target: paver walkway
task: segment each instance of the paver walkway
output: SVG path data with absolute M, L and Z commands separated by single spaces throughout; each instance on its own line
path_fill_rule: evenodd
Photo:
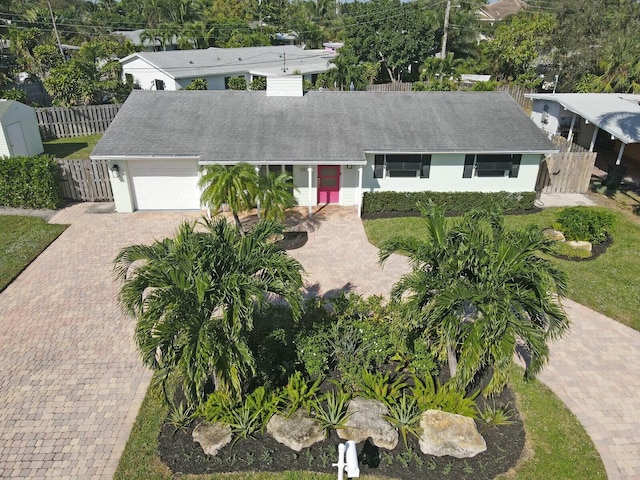
M 21 274 L 0 296 L 0 478 L 111 479 L 150 379 L 149 373 L 142 367 L 132 339 L 133 323 L 121 315 L 116 304 L 117 286 L 111 275 L 111 262 L 120 248 L 131 243 L 148 242 L 155 237 L 161 238 L 173 233 L 183 214 L 136 214 L 128 215 L 88 213 L 92 204 L 79 204 L 61 211 L 51 221 L 58 223 L 71 223 L 70 227 Z
M 61 211 L 52 221 L 72 225 L 0 295 L 0 478 L 112 478 L 149 380 L 149 373 L 141 367 L 132 339 L 133 323 L 120 314 L 115 301 L 118 287 L 111 278 L 111 261 L 122 246 L 172 235 L 180 220 L 190 215 L 176 213 L 90 214 L 91 204 L 80 204 Z M 640 479 L 640 334 L 569 300 L 565 303 L 574 325 L 568 335 L 552 347 L 551 361 L 541 377 L 580 419 L 600 451 L 610 479 Z M 306 267 L 308 291 L 315 294 L 334 294 L 339 291 L 386 295 L 397 278 L 409 269 L 407 259 L 393 255 L 382 271 L 377 264 L 377 249 L 368 243 L 364 230 L 352 209 L 324 209 L 302 226 L 311 230 L 307 245 L 290 253 Z

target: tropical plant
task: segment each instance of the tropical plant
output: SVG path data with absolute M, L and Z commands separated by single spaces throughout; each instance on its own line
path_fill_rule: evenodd
M 390 373 L 373 372 L 363 369 L 361 373 L 361 390 L 358 395 L 365 397 L 378 400 L 388 405 L 394 404 L 400 396 L 403 389 L 407 386 L 401 377 L 391 378 Z
M 263 211 L 263 218 L 267 220 L 283 222 L 285 218 L 285 210 L 296 205 L 297 203 L 293 192 L 295 188 L 293 182 L 293 177 L 289 174 L 285 172 L 280 173 L 270 172 L 266 175 L 259 177 L 257 198 L 260 202 L 260 207 Z
M 403 393 L 397 402 L 392 403 L 388 405 L 389 413 L 383 417 L 396 428 L 397 428 L 403 439 L 405 447 L 407 447 L 407 434 L 411 434 L 418 439 L 420 435 L 419 428 L 417 428 L 422 412 L 418 407 L 415 399 Z
M 408 253 L 412 271 L 401 278 L 392 288 L 392 297 L 398 301 L 406 299 L 405 322 L 409 328 L 431 340 L 436 352 L 447 358 L 451 377 L 460 388 L 466 388 L 478 375 L 491 371 L 491 378 L 485 391 L 491 393 L 500 391 L 506 384 L 516 347 L 521 346 L 529 350 L 530 358 L 525 374 L 529 379 L 539 372 L 548 358 L 548 342 L 562 335 L 568 328 L 569 322 L 559 300 L 566 290 L 565 275 L 538 254 L 553 252 L 553 242 L 545 237 L 539 228 L 531 227 L 514 231 L 505 231 L 500 214 L 483 211 L 472 212 L 457 222 L 446 222 L 442 208 L 432 205 L 421 208 L 429 235 L 427 240 L 412 238 L 395 238 L 385 243 L 380 253 L 381 264 L 395 251 Z
M 258 177 L 254 167 L 247 163 L 239 163 L 232 165 L 222 165 L 218 164 L 206 165 L 201 168 L 202 174 L 198 183 L 202 190 L 200 203 L 216 212 L 221 209 L 224 204 L 228 205 L 234 218 L 238 232 L 245 234 L 239 218 L 239 213 L 253 208 L 258 192 Z
M 434 381 L 433 377 L 429 376 L 421 377 L 414 375 L 411 390 L 412 395 L 416 402 L 418 408 L 422 411 L 433 409 L 441 410 L 447 412 L 475 418 L 477 414 L 475 399 L 478 395 L 479 391 L 468 397 L 466 392 L 450 382 L 443 385 L 438 381 Z
M 571 207 L 563 209 L 558 215 L 557 218 L 558 227 L 563 233 L 568 240 L 573 240 L 588 241 L 596 244 L 605 241 L 608 231 L 613 227 L 615 216 L 609 211 L 602 208 L 580 207 Z
M 253 79 L 250 83 L 250 87 L 249 85 L 250 90 L 255 91 L 262 91 L 266 90 L 267 86 L 267 82 L 266 77 L 255 76 Z
M 188 90 L 207 90 L 208 88 L 208 81 L 204 78 L 200 77 L 192 80 L 189 85 L 188 85 L 183 89 Z
M 281 390 L 281 398 L 285 405 L 286 412 L 290 415 L 303 406 L 309 411 L 314 404 L 316 397 L 319 392 L 319 387 L 323 379 L 322 377 L 318 377 L 314 382 L 305 380 L 301 372 L 297 371 L 289 377 L 288 382 Z
M 229 89 L 242 91 L 247 90 L 247 83 L 245 78 L 243 77 L 233 77 L 229 79 L 228 84 Z M 232 47 L 228 46 L 227 48 L 234 48 L 236 47 Z
M 479 421 L 484 425 L 484 429 L 491 427 L 510 425 L 514 423 L 513 417 L 513 413 L 509 407 L 511 406 L 509 405 L 497 407 L 495 402 L 492 404 L 486 403 L 483 409 L 477 408 Z
M 320 399 L 315 401 L 312 408 L 315 412 L 315 419 L 320 422 L 322 427 L 325 432 L 330 429 L 338 429 L 343 428 L 351 414 L 347 412 L 347 407 L 351 396 L 339 388 L 335 391 L 331 391 L 327 393 Z
M 277 295 L 289 303 L 296 318 L 301 310 L 301 265 L 268 240 L 282 231 L 281 227 L 270 222 L 261 222 L 244 237 L 224 219 L 212 220 L 202 219 L 199 224 L 182 222 L 175 237 L 157 241 L 150 245 L 134 245 L 121 249 L 115 260 L 115 275 L 122 283 L 118 299 L 123 310 L 136 319 L 135 339 L 145 365 L 165 373 L 160 379 L 163 384 L 172 378 L 180 378 L 189 405 L 202 403 L 206 387 L 211 381 L 217 390 L 227 391 L 234 398 L 240 397 L 242 380 L 253 370 L 253 355 L 247 343 L 247 334 L 253 327 L 253 312 L 267 303 L 269 294 Z
M 193 417 L 193 408 L 185 405 L 184 402 L 180 402 L 179 406 L 173 405 L 167 418 L 167 424 L 173 426 L 176 432 L 179 430 L 184 430 L 188 426 L 191 421 Z

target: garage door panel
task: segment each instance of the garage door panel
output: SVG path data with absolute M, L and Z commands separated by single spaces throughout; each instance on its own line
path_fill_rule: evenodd
M 198 166 L 196 160 L 142 160 L 129 162 L 129 171 L 132 181 L 132 187 L 136 208 L 142 210 L 183 210 L 200 209 L 200 190 L 197 185 L 198 177 Z

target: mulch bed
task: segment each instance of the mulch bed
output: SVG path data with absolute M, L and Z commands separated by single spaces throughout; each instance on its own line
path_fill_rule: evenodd
M 308 239 L 308 233 L 305 231 L 289 231 L 283 233 L 284 237 L 283 239 L 276 242 L 276 245 L 285 250 L 292 250 L 300 248 L 306 244 Z
M 586 258 L 574 257 L 564 256 L 566 255 L 554 254 L 553 256 L 560 259 L 569 261 L 578 262 L 590 261 L 594 260 L 607 251 L 608 247 L 613 244 L 613 237 L 607 234 L 606 239 L 602 242 L 598 244 L 594 244 L 592 247 L 591 256 Z
M 481 432 L 487 443 L 487 450 L 473 458 L 461 459 L 450 457 L 436 457 L 422 454 L 416 439 L 409 435 L 408 441 L 409 449 L 405 448 L 402 438 L 394 451 L 379 450 L 368 442 L 358 443 L 358 450 L 361 476 L 384 476 L 407 480 L 422 478 L 437 478 L 489 480 L 515 466 L 523 451 L 525 439 L 523 424 L 514 407 L 515 403 L 511 391 L 505 390 L 495 403 L 504 405 L 508 403 L 512 408 L 514 424 L 487 428 Z M 214 458 L 204 454 L 199 444 L 193 442 L 191 435 L 194 423 L 190 428 L 176 431 L 174 427 L 164 424 L 159 439 L 159 454 L 162 461 L 176 474 L 208 474 L 225 472 L 264 471 L 274 472 L 291 470 L 312 471 L 335 474 L 337 470 L 330 465 L 337 461 L 337 445 L 344 442 L 333 431 L 328 439 L 300 452 L 295 452 L 266 435 L 238 441 L 225 447 Z

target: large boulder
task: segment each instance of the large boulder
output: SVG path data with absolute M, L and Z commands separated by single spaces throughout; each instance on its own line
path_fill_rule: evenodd
M 299 451 L 325 439 L 326 437 L 324 430 L 317 420 L 307 416 L 303 409 L 299 409 L 288 417 L 278 414 L 272 416 L 267 425 L 267 433 L 273 437 L 274 439 L 295 451 Z
M 421 435 L 419 440 L 420 448 L 423 453 L 438 456 L 452 456 L 456 458 L 470 458 L 487 449 L 485 439 L 480 435 L 472 418 L 437 410 L 428 410 L 423 413 L 420 421 Z
M 566 244 L 576 249 L 586 250 L 584 251 L 592 252 L 592 243 L 588 241 L 567 241 Z
M 196 426 L 191 434 L 194 441 L 200 444 L 205 454 L 215 456 L 218 452 L 221 449 L 231 441 L 232 437 L 231 427 L 228 425 L 220 423 L 212 423 L 205 421 L 203 421 Z
M 389 450 L 393 450 L 398 444 L 398 432 L 389 422 L 384 419 L 384 416 L 389 414 L 388 408 L 381 402 L 377 400 L 361 398 L 358 397 L 351 400 L 347 409 L 349 417 L 345 423 L 344 428 L 337 430 L 339 437 L 344 440 L 353 440 L 357 443 L 363 442 L 369 438 L 375 446 Z
M 563 242 L 565 241 L 565 237 L 563 233 L 562 232 L 552 228 L 548 228 L 543 231 L 543 234 L 548 238 L 552 240 L 557 241 Z

